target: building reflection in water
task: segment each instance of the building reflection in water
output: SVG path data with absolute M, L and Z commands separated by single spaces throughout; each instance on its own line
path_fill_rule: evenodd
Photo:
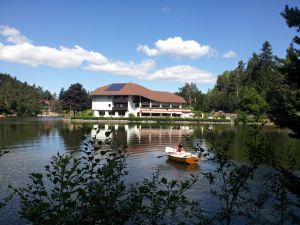
M 91 132 L 92 137 L 96 136 L 100 140 L 105 140 L 106 138 L 105 132 L 109 131 L 113 131 L 110 136 L 114 142 L 115 141 L 121 144 L 126 144 L 128 147 L 128 152 L 137 154 L 146 151 L 164 150 L 165 146 L 175 146 L 181 143 L 187 148 L 189 147 L 186 141 L 186 136 L 193 132 L 193 128 L 189 126 L 174 126 L 152 125 L 146 124 L 140 125 L 124 124 L 126 125 L 120 124 L 116 125 L 110 124 L 95 124 Z M 97 128 L 99 128 L 99 132 L 97 135 Z

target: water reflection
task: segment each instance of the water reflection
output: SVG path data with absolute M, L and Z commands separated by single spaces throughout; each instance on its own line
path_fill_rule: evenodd
M 122 125 L 100 124 L 94 124 L 91 133 L 92 137 L 96 136 L 100 140 L 105 140 L 106 136 L 105 133 L 109 131 L 113 131 L 110 136 L 113 141 L 117 141 L 122 144 L 127 144 L 129 147 L 129 151 L 132 151 L 132 153 L 139 153 L 139 149 L 142 153 L 143 150 L 148 149 L 150 150 L 157 147 L 162 146 L 166 146 L 167 143 L 173 146 L 178 145 L 178 143 L 185 143 L 185 137 L 193 132 L 192 128 L 188 126 L 170 126 L 166 127 L 154 125 L 142 126 L 144 125 Z
M 169 159 L 168 160 L 167 158 L 166 163 L 169 165 L 178 170 L 181 170 L 189 172 L 199 171 L 199 164 L 190 165 L 186 164 L 182 164 L 182 163 L 175 162 Z
M 198 144 L 205 148 L 209 145 L 205 137 L 207 130 L 207 125 L 177 125 L 173 126 L 158 124 L 96 124 L 74 123 L 66 122 L 60 119 L 37 119 L 27 118 L 23 119 L 17 118 L 14 119 L 0 119 L 0 151 L 10 150 L 9 154 L 3 156 L 0 160 L 0 196 L 4 196 L 8 191 L 7 185 L 11 184 L 16 187 L 25 185 L 29 181 L 28 174 L 34 172 L 42 172 L 45 164 L 47 164 L 52 156 L 58 152 L 68 152 L 72 150 L 77 150 L 82 147 L 83 140 L 85 135 L 92 136 L 96 135 L 94 128 L 99 127 L 100 131 L 96 137 L 100 139 L 106 139 L 105 132 L 112 131 L 111 136 L 113 141 L 128 145 L 128 155 L 127 165 L 129 173 L 128 180 L 133 182 L 152 176 L 153 172 L 160 170 L 161 175 L 165 176 L 172 179 L 183 179 L 187 178 L 192 174 L 198 175 L 202 172 L 213 171 L 216 166 L 213 162 L 201 160 L 198 166 L 180 164 L 170 161 L 165 157 L 157 157 L 163 155 L 166 146 L 175 146 L 179 143 L 183 144 L 184 148 L 189 149 L 185 136 L 192 133 L 195 137 Z M 294 153 L 300 148 L 300 141 L 289 138 L 287 129 L 279 129 L 271 127 L 264 127 L 262 131 L 262 136 L 269 141 L 274 152 L 278 155 L 286 154 L 287 147 Z M 235 136 L 231 146 L 231 157 L 235 160 L 242 161 L 246 159 L 243 150 L 245 150 L 245 142 L 248 141 L 249 128 L 245 126 L 223 125 L 212 125 L 212 132 L 220 133 L 225 132 L 225 133 L 234 132 Z M 18 202 L 14 201 L 4 209 L 0 209 L 0 224 L 24 224 L 24 221 L 17 216 Z M 208 198 L 207 191 L 211 188 L 206 179 L 200 176 L 199 179 L 199 185 L 196 185 L 193 191 L 195 198 L 200 198 L 204 201 Z M 209 205 L 211 204 L 209 199 L 207 199 Z

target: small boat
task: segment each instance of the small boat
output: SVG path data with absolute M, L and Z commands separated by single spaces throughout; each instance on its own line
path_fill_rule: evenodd
M 191 153 L 185 152 L 177 152 L 176 149 L 170 147 L 166 147 L 165 152 L 169 159 L 177 162 L 189 164 L 195 164 L 199 162 L 200 158 L 196 155 Z

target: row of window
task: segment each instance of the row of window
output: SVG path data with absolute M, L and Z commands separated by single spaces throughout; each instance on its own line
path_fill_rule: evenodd
M 124 108 L 128 105 L 126 104 L 118 103 L 113 106 L 115 107 L 120 108 Z M 108 104 L 109 109 L 111 106 L 111 104 Z
M 117 115 L 121 116 L 125 116 L 125 112 L 124 111 L 122 112 L 117 112 L 119 113 L 116 112 L 108 111 L 108 115 L 113 116 Z M 99 116 L 105 116 L 105 111 L 99 111 Z
M 162 105 L 161 107 L 158 105 L 153 105 L 150 107 L 154 108 L 171 108 L 170 105 Z M 114 107 L 121 108 L 125 108 L 126 106 L 126 104 L 118 103 L 114 105 L 116 106 Z M 180 107 L 178 105 L 174 105 L 173 104 L 172 108 L 176 109 Z M 151 105 L 143 105 L 143 104 L 140 106 L 148 108 Z M 135 107 L 139 107 L 139 103 L 137 103 L 136 102 Z M 111 104 L 108 104 L 109 109 L 111 106 Z

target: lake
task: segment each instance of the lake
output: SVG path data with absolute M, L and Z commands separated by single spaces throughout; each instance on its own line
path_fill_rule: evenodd
M 164 150 L 166 146 L 175 146 L 181 143 L 185 149 L 189 149 L 186 139 L 187 134 L 194 134 L 196 141 L 205 147 L 207 143 L 204 137 L 207 127 L 206 125 L 173 125 L 151 124 L 111 124 L 71 123 L 58 118 L 0 118 L 0 151 L 10 150 L 9 153 L 0 158 L 0 194 L 1 198 L 7 194 L 9 184 L 18 187 L 24 186 L 29 181 L 28 174 L 34 172 L 42 172 L 44 167 L 49 161 L 51 157 L 59 151 L 65 153 L 81 148 L 85 135 L 89 136 L 94 135 L 94 127 L 99 126 L 101 130 L 97 137 L 101 139 L 105 138 L 105 131 L 113 130 L 112 138 L 128 145 L 128 158 L 127 162 L 129 174 L 128 180 L 133 182 L 151 176 L 153 172 L 159 170 L 161 175 L 170 178 L 180 180 L 187 178 L 192 174 L 199 175 L 199 182 L 191 189 L 189 194 L 196 199 L 201 199 L 204 204 L 206 204 L 208 210 L 214 210 L 214 202 L 209 199 L 208 191 L 210 190 L 210 186 L 206 180 L 201 174 L 201 172 L 213 171 L 216 167 L 214 162 L 203 159 L 197 166 L 183 165 L 169 161 L 164 157 L 157 157 L 164 154 Z M 288 137 L 289 129 L 279 129 L 273 126 L 265 126 L 262 131 L 262 135 L 269 141 L 274 152 L 278 155 L 286 154 L 288 147 L 292 153 L 300 149 L 300 141 Z M 229 124 L 225 125 L 216 125 L 211 125 L 213 132 L 231 132 L 236 134 L 232 143 L 230 153 L 233 160 L 244 162 L 247 161 L 244 154 L 245 144 L 250 129 L 246 126 L 237 126 Z M 0 209 L 0 224 L 26 224 L 23 219 L 18 218 L 18 200 L 14 199 L 4 209 Z

